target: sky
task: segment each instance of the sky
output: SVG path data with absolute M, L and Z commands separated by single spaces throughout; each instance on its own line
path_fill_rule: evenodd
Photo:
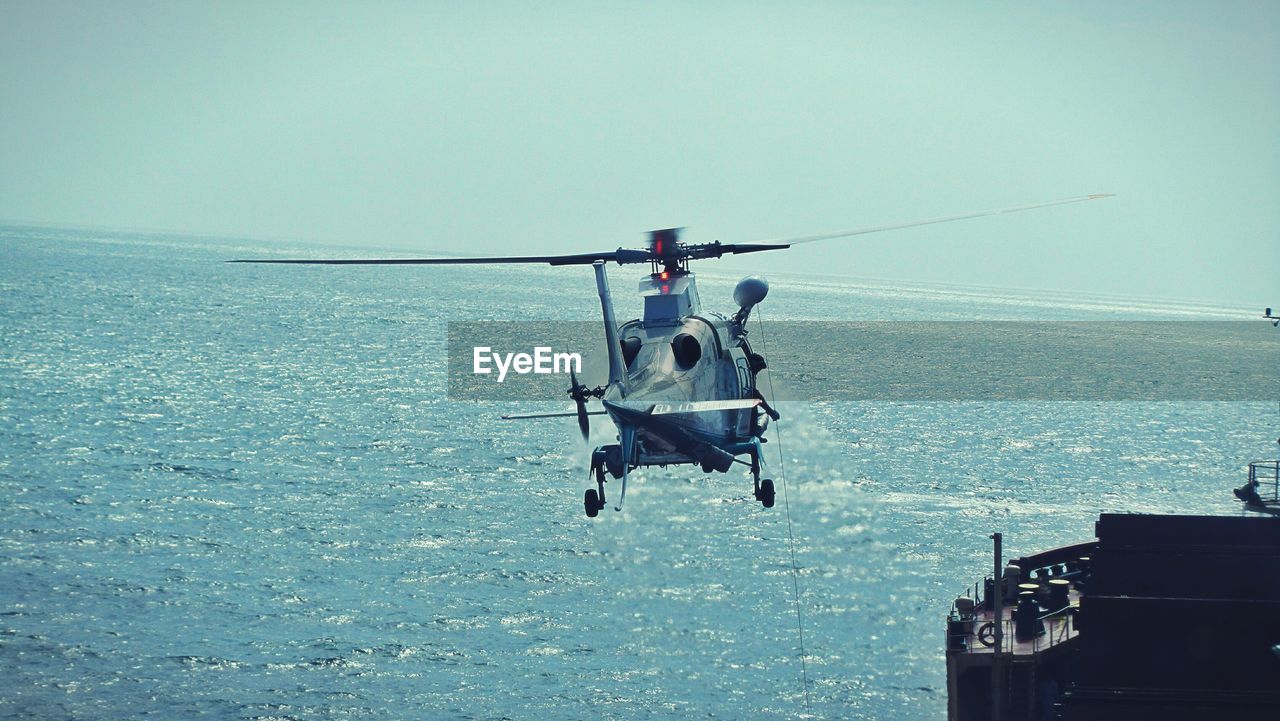
M 1238 303 L 1250 311 L 1280 300 L 1280 2 L 713 2 L 343 3 L 321 2 L 0 2 L 0 220 L 141 229 L 455 253 L 565 253 L 640 246 L 648 229 L 683 225 L 687 242 L 773 239 L 1010 206 L 1092 193 L 1116 193 L 1106 200 L 841 240 L 721 262 L 733 268 Z

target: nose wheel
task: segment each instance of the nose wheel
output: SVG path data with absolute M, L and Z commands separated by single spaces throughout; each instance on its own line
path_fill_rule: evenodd
M 600 496 L 595 489 L 587 489 L 584 495 L 584 506 L 585 512 L 588 517 L 593 518 L 597 516 L 599 512 L 605 505 Z
M 760 501 L 764 508 L 772 508 L 775 503 L 775 490 L 773 481 L 770 479 L 764 479 L 759 482 L 759 486 L 755 493 L 756 499 Z
M 775 488 L 772 479 L 761 479 L 761 461 L 763 454 L 760 445 L 761 440 L 757 438 L 750 452 L 751 458 L 751 468 L 755 498 L 760 501 L 764 508 L 772 508 L 775 503 Z
M 597 448 L 592 455 L 591 466 L 589 470 L 589 477 L 593 477 L 598 488 L 586 490 L 584 494 L 584 510 L 587 517 L 594 519 L 606 504 L 604 489 L 606 452 L 601 448 Z

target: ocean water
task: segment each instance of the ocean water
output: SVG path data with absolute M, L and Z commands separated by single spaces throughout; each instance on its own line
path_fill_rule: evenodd
M 445 323 L 450 320 L 595 319 L 598 312 L 588 269 L 227 266 L 227 258 L 274 253 L 332 254 L 335 250 L 149 234 L 5 227 L 0 230 L 0 718 L 435 719 L 783 719 L 806 714 L 785 507 L 795 536 L 810 711 L 815 718 L 945 719 L 943 620 L 952 599 L 988 569 L 990 532 L 1003 530 L 1010 556 L 1088 538 L 1099 511 L 1239 513 L 1231 494 L 1249 460 L 1274 456 L 1279 417 L 1274 403 L 797 403 L 784 406 L 782 449 L 787 499 L 768 511 L 751 499 L 746 473 L 704 476 L 684 467 L 638 473 L 624 511 L 587 520 L 580 509 L 587 454 L 571 419 L 511 424 L 500 413 L 546 406 L 451 401 L 445 396 Z M 780 276 L 763 310 L 773 319 L 1239 319 L 1235 309 L 1206 304 Z M 711 268 L 699 275 L 704 304 L 728 310 L 734 276 Z M 613 268 L 620 317 L 636 314 L 628 272 Z

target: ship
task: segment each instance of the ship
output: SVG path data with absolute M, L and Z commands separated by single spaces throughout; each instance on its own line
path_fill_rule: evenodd
M 992 573 L 955 599 L 946 621 L 946 655 L 949 721 L 1220 721 L 1275 721 L 1280 718 L 1280 518 L 1266 514 L 1229 516 L 1104 513 L 1096 520 L 1093 539 L 1003 561 L 1003 534 L 995 534 Z M 1276 500 L 1277 460 L 1250 463 L 1250 481 L 1262 501 Z

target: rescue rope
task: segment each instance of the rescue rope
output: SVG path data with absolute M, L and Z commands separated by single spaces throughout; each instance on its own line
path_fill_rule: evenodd
M 807 667 L 803 619 L 799 591 L 799 570 L 796 557 L 795 542 L 789 505 L 788 490 L 784 465 L 785 461 L 782 445 L 782 432 L 780 423 L 776 420 L 773 424 L 775 439 L 778 445 L 779 457 L 778 473 L 782 486 L 793 587 L 793 603 L 796 615 L 799 646 L 799 656 L 802 674 L 803 695 L 806 715 L 812 717 Z M 767 341 L 762 313 L 757 305 L 756 309 L 761 342 L 761 350 L 767 359 L 768 355 Z M 776 408 L 777 401 L 770 372 L 768 379 L 770 402 Z

